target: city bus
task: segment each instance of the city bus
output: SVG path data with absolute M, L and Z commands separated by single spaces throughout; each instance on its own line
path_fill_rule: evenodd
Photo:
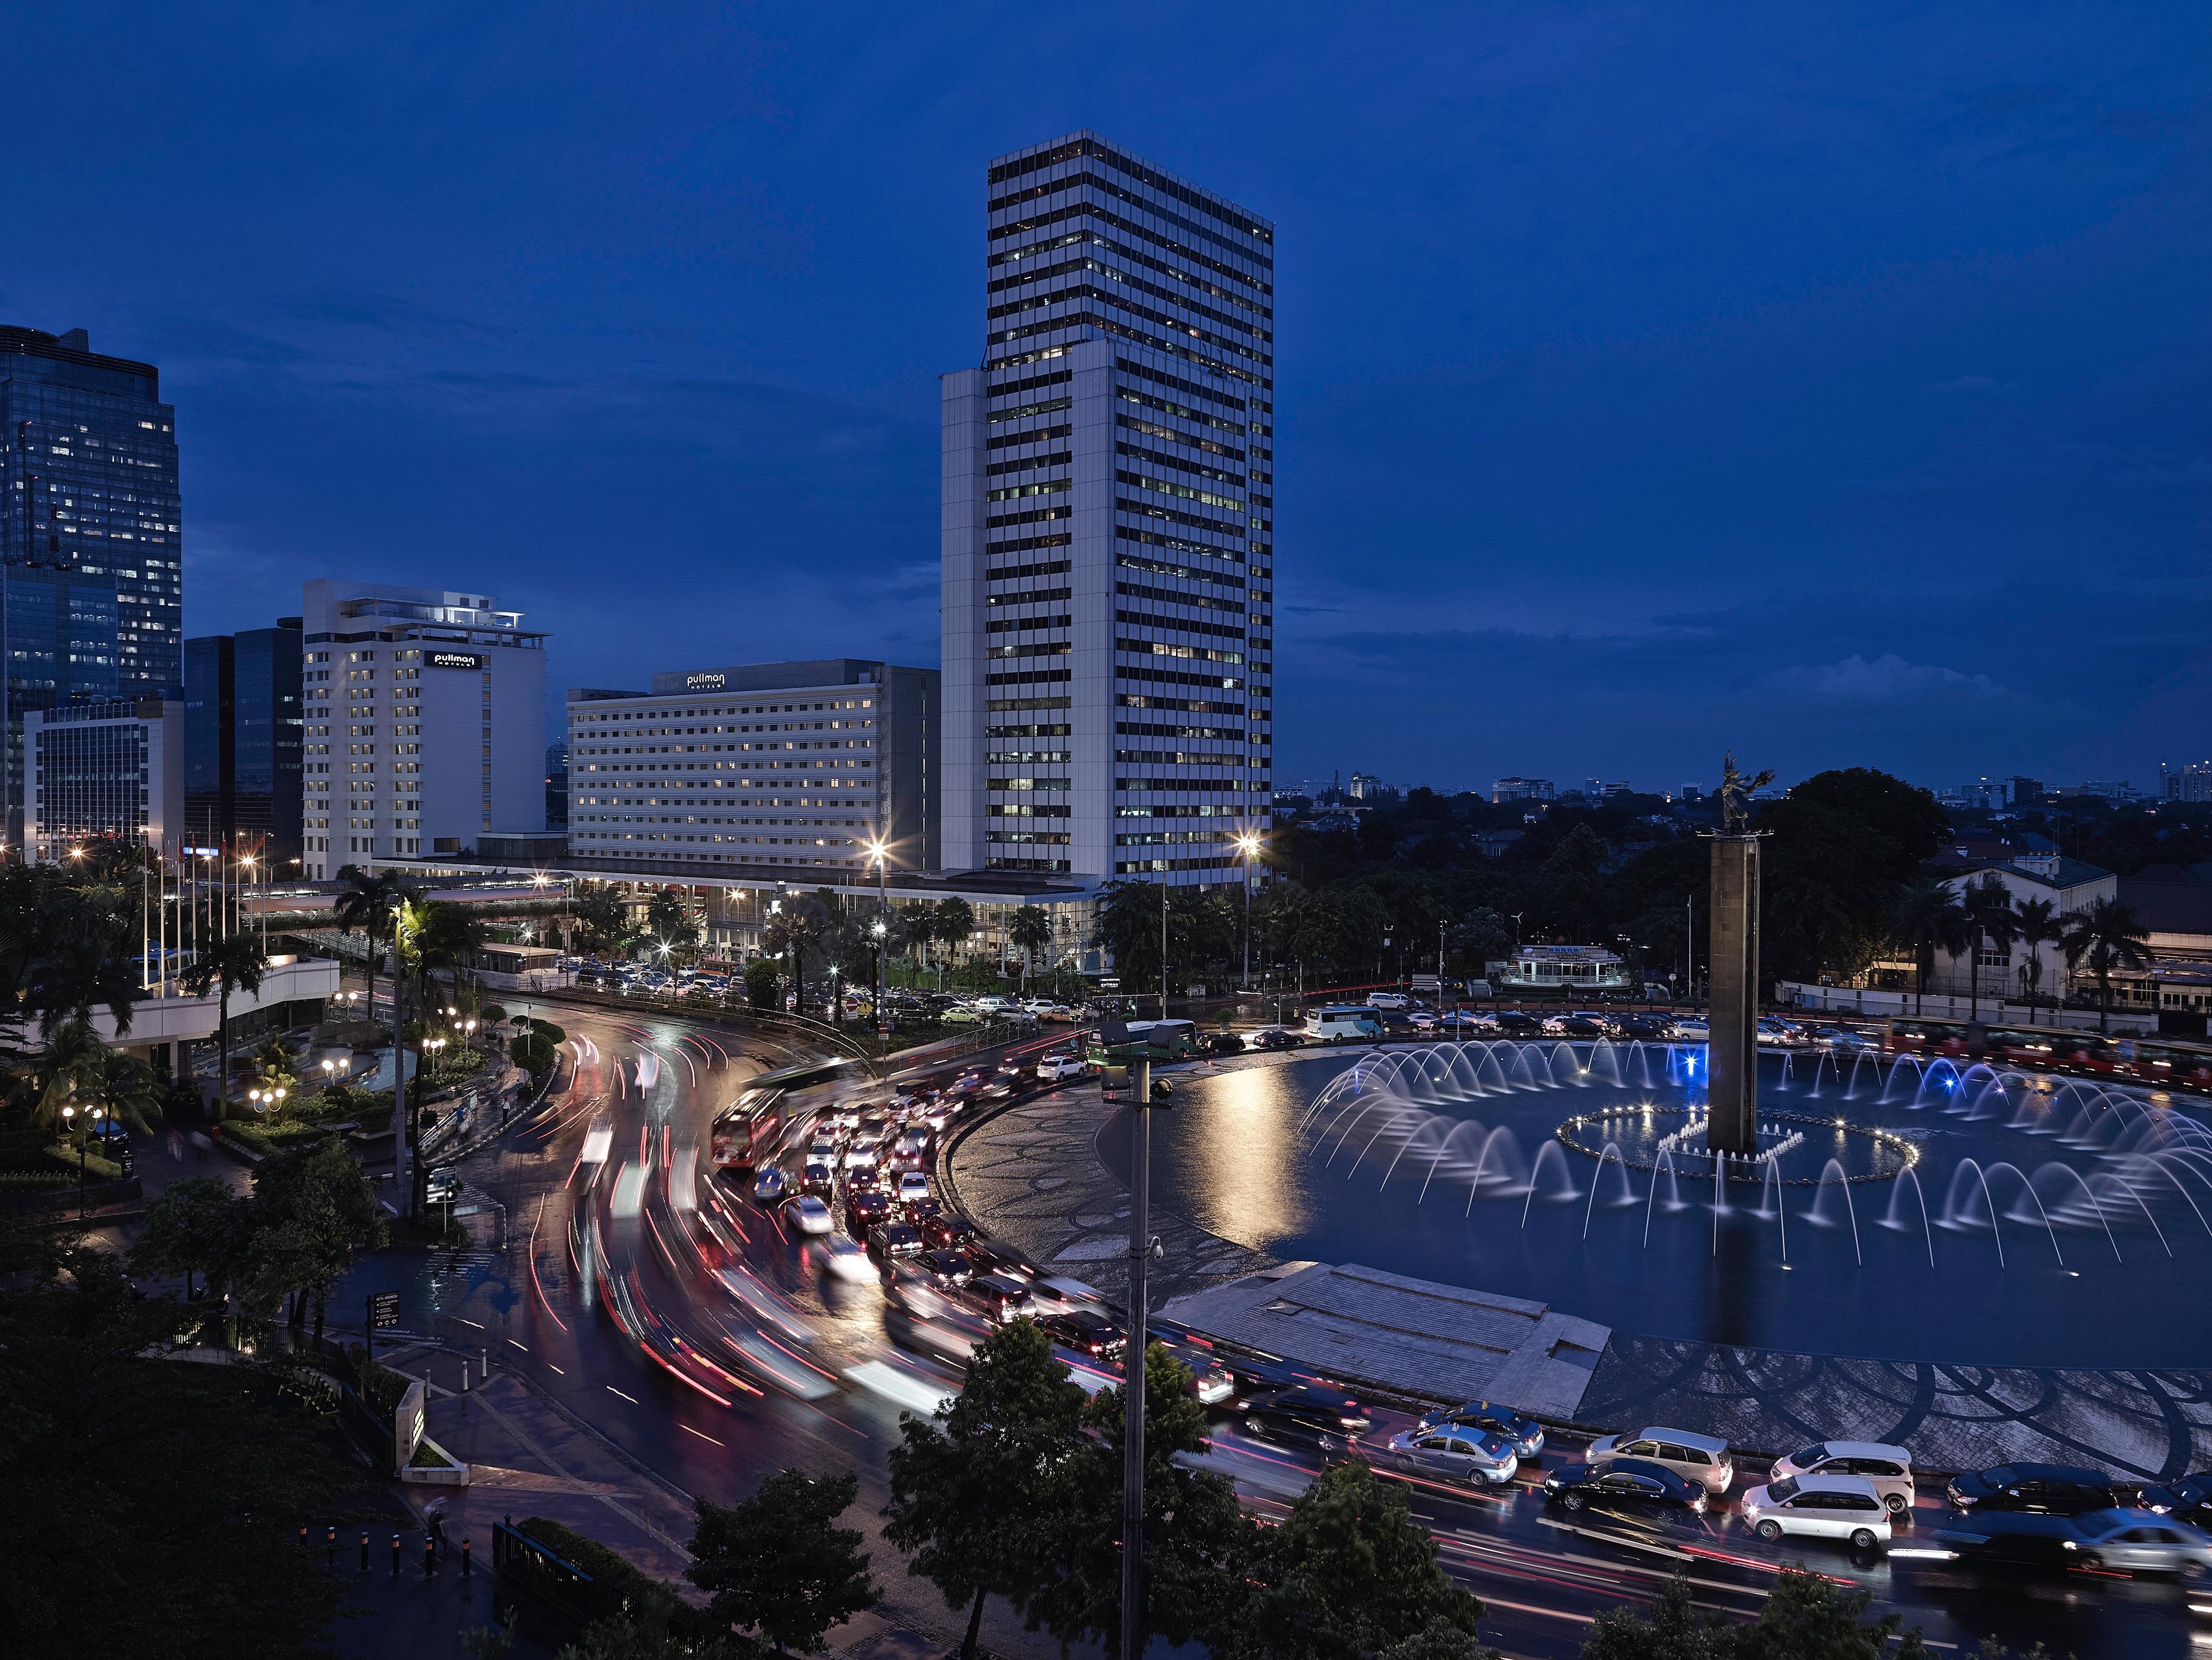
M 735 1100 L 715 1115 L 711 1128 L 710 1148 L 715 1168 L 743 1171 L 775 1158 L 796 1098 L 810 1091 L 850 1079 L 862 1063 L 848 1056 L 805 1063 L 755 1076 Z
M 1088 1058 L 1093 1065 L 1123 1064 L 1139 1058 L 1158 1061 L 1171 1061 L 1188 1058 L 1196 1051 L 1198 1035 L 1197 1025 L 1188 1018 L 1127 1022 L 1104 1022 L 1091 1038 Z

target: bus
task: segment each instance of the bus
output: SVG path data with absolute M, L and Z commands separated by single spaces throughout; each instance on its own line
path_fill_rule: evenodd
M 1104 1021 L 1091 1040 L 1088 1059 L 1094 1064 L 1124 1064 L 1137 1058 L 1164 1062 L 1184 1059 L 1195 1053 L 1198 1037 L 1197 1024 L 1187 1018 L 1126 1022 Z
M 1382 1027 L 1377 1011 L 1364 1006 L 1326 1006 L 1310 1011 L 1304 1020 L 1304 1036 L 1311 1040 L 1331 1043 L 1370 1041 L 1381 1037 Z
M 793 1098 L 807 1091 L 849 1079 L 863 1063 L 848 1056 L 805 1063 L 755 1076 L 734 1101 L 717 1113 L 711 1126 L 710 1152 L 717 1169 L 747 1170 L 774 1157 L 790 1116 Z

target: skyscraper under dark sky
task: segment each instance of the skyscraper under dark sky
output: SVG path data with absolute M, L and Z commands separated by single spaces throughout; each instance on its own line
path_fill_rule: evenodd
M 942 377 L 943 856 L 946 866 L 1202 883 L 1238 879 L 1238 836 L 1267 823 L 1271 771 L 1273 545 L 1273 228 L 1269 222 L 1086 131 L 1000 157 L 988 168 L 986 328 L 981 366 Z
M 150 365 L 93 353 L 83 329 L 58 335 L 0 324 L 0 636 L 4 636 L 9 837 L 21 837 L 22 799 L 21 717 L 25 709 L 95 700 L 179 696 L 181 679 L 181 547 L 178 456 L 172 408 L 160 401 L 157 370 Z

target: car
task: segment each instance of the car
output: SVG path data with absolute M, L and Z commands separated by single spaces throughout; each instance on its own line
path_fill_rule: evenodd
M 2139 1502 L 2146 1509 L 2202 1528 L 2212 1523 L 2212 1473 L 2188 1475 L 2174 1481 L 2148 1486 L 2142 1490 Z
M 1349 1450 L 1364 1457 L 1378 1473 L 1476 1487 L 1504 1485 L 1511 1481 L 1518 1468 L 1518 1457 L 1511 1445 L 1501 1436 L 1452 1426 L 1425 1431 L 1417 1428 L 1403 1431 L 1378 1444 L 1354 1443 Z
M 1705 1485 L 1686 1479 L 1664 1466 L 1643 1459 L 1622 1458 L 1599 1464 L 1580 1462 L 1565 1464 L 1547 1476 L 1543 1487 L 1547 1499 L 1572 1511 L 1591 1505 L 1648 1514 L 1680 1509 L 1702 1514 L 1711 1502 Z
M 819 1163 L 834 1168 L 841 1160 L 839 1140 L 836 1137 L 817 1134 L 810 1144 L 805 1157 L 807 1163 Z
M 966 1290 L 970 1304 L 1001 1325 L 1030 1311 L 1033 1299 L 1030 1287 L 1025 1280 L 998 1270 L 981 1271 L 968 1283 Z M 987 1258 L 984 1253 L 967 1252 L 980 1271 L 986 1269 Z
M 922 1236 L 925 1248 L 916 1259 L 920 1265 L 940 1282 L 955 1286 L 967 1284 L 975 1275 L 974 1263 L 963 1252 L 956 1249 L 930 1249 L 927 1233 Z
M 886 1162 L 890 1169 L 895 1171 L 909 1172 L 921 1168 L 927 1154 L 929 1137 L 926 1133 L 909 1130 L 902 1133 L 891 1145 Z
M 812 1195 L 801 1195 L 790 1200 L 785 1207 L 786 1213 L 794 1228 L 802 1235 L 825 1235 L 834 1231 L 834 1219 L 828 1206 L 822 1198 Z
M 1734 1478 L 1725 1442 L 1712 1437 L 1654 1426 L 1632 1435 L 1607 1435 L 1592 1442 L 1585 1456 L 1593 1466 L 1623 1458 L 1658 1464 L 1701 1485 L 1716 1495 L 1725 1493 Z
M 1266 1051 L 1282 1051 L 1302 1047 L 1305 1041 L 1303 1033 L 1285 1027 L 1275 1026 L 1261 1029 L 1251 1035 L 1250 1048 Z
M 930 1199 L 931 1195 L 929 1179 L 926 1173 L 919 1170 L 908 1170 L 899 1175 L 893 1196 L 896 1202 L 903 1207 Z
M 1204 1036 L 1198 1046 L 1200 1053 L 1216 1055 L 1238 1055 L 1248 1052 L 1244 1038 L 1240 1034 L 1228 1031 L 1218 1031 Z
M 1038 1061 L 1035 1068 L 1036 1079 L 1041 1082 L 1054 1083 L 1084 1078 L 1086 1068 L 1083 1059 L 1071 1055 L 1048 1055 Z
M 1810 1034 L 1811 1043 L 1819 1049 L 1838 1054 L 1853 1054 L 1878 1051 L 1880 1045 L 1876 1041 L 1851 1029 L 1838 1026 L 1818 1028 Z
M 1616 1035 L 1625 1040 L 1649 1042 L 1662 1041 L 1667 1034 L 1661 1022 L 1644 1016 L 1628 1015 L 1621 1018 L 1616 1024 Z
M 1574 1039 L 1590 1040 L 1602 1039 L 1609 1036 L 1607 1027 L 1584 1016 L 1570 1014 L 1546 1023 L 1546 1031 Z
M 1958 1475 L 1946 1487 L 1945 1499 L 1954 1511 L 2006 1511 L 2060 1516 L 2070 1516 L 2118 1507 L 2125 1501 L 2109 1476 L 2091 1468 L 2018 1462 Z
M 1308 1383 L 1267 1390 L 1236 1398 L 1229 1408 L 1231 1416 L 1255 1438 L 1278 1443 L 1305 1443 L 1328 1451 L 1342 1447 L 1353 1433 L 1371 1427 L 1371 1420 L 1356 1401 L 1334 1388 Z
M 1370 993 L 1366 999 L 1366 1006 L 1378 1010 L 1405 1011 L 1411 1007 L 1411 1000 L 1406 994 L 1378 991 Z
M 881 1160 L 882 1143 L 872 1136 L 864 1134 L 858 1137 L 843 1150 L 842 1164 L 848 1171 L 875 1170 Z
M 1872 1481 L 1856 1475 L 1809 1475 L 1803 1476 L 1785 1475 L 1746 1492 L 1740 1510 L 1745 1520 L 1760 1537 L 1772 1542 L 1786 1535 L 1847 1539 L 1855 1548 L 1865 1550 L 1890 1539 L 1892 1530 L 1888 1509 Z
M 812 1241 L 823 1269 L 830 1277 L 849 1282 L 876 1280 L 878 1272 L 865 1250 L 847 1234 L 832 1231 Z
M 1545 1432 L 1540 1424 L 1512 1409 L 1486 1402 L 1477 1401 L 1427 1414 L 1418 1420 L 1415 1428 L 1425 1434 L 1455 1428 L 1503 1437 L 1520 1458 L 1530 1458 L 1540 1453 L 1545 1444 Z
M 1678 1017 L 1670 1022 L 1670 1035 L 1675 1041 L 1703 1043 L 1710 1040 L 1710 1027 L 1707 1019 L 1697 1017 Z
M 1093 1310 L 1080 1308 L 1037 1316 L 1036 1323 L 1057 1345 L 1103 1361 L 1116 1360 L 1125 1354 L 1127 1335 L 1113 1320 Z
M 961 1218 L 941 1213 L 933 1215 L 918 1215 L 914 1223 L 920 1229 L 927 1243 L 933 1248 L 965 1250 L 969 1243 L 976 1237 L 976 1231 L 972 1224 Z
M 971 1008 L 956 1006 L 945 1010 L 937 1017 L 945 1025 L 973 1025 L 984 1023 L 988 1017 L 981 1012 Z
M 2064 1571 L 2081 1566 L 2081 1545 L 2074 1517 L 2014 1511 L 1984 1511 L 1964 1516 L 1948 1516 L 1924 1529 L 1914 1529 L 1927 1547 L 1948 1551 L 1970 1560 Z
M 865 1238 L 874 1225 L 891 1219 L 893 1206 L 889 1195 L 870 1189 L 848 1190 L 845 1201 L 848 1226 L 856 1237 Z
M 1454 1010 L 1447 1012 L 1437 1017 L 1437 1023 L 1439 1029 L 1456 1036 L 1466 1036 L 1496 1030 L 1495 1017 L 1475 1012 Z
M 1901 1447 L 1883 1444 L 1838 1440 L 1819 1443 L 1776 1461 L 1770 1474 L 1770 1484 L 1784 1479 L 1814 1476 L 1850 1476 L 1870 1480 L 1892 1516 L 1907 1513 L 1915 1503 L 1916 1491 L 1909 1452 Z
M 826 1197 L 834 1193 L 836 1183 L 836 1171 L 835 1165 L 810 1160 L 803 1168 L 799 1186 L 802 1192 Z
M 757 1202 L 772 1202 L 783 1197 L 789 1184 L 784 1171 L 774 1165 L 764 1165 L 756 1172 L 753 1186 L 753 1197 Z
M 462 1183 L 458 1172 L 449 1170 L 433 1170 L 426 1177 L 425 1195 L 428 1202 L 434 1204 L 451 1204 L 458 1201 L 461 1196 Z
M 877 1223 L 868 1230 L 867 1239 L 868 1253 L 882 1263 L 898 1258 L 919 1256 L 923 1248 L 921 1235 L 912 1225 L 902 1221 L 888 1220 Z
M 2139 1509 L 2113 1509 L 2082 1514 L 2074 1518 L 2079 1553 L 2084 1567 L 2112 1571 L 2172 1572 L 2196 1578 L 2212 1572 L 2212 1534 L 2168 1516 L 2147 1516 Z
M 1546 1024 L 1537 1017 L 1522 1011 L 1501 1011 L 1492 1017 L 1494 1028 L 1502 1037 L 1527 1038 L 1542 1035 Z

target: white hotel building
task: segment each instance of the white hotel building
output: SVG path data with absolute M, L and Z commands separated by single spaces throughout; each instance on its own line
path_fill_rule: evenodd
M 302 698 L 303 869 L 308 879 L 329 879 L 348 863 L 471 853 L 486 832 L 541 830 L 544 823 L 545 635 L 520 628 L 521 612 L 501 610 L 489 595 L 319 579 L 304 586 Z
M 1207 883 L 1241 879 L 1237 835 L 1265 828 L 1271 801 L 1273 603 L 1273 225 L 1085 131 L 1000 157 L 988 169 L 987 342 L 981 366 L 942 378 L 943 863 L 945 868 Z
M 892 871 L 935 870 L 939 861 L 937 802 L 938 672 L 859 660 L 828 660 L 656 674 L 651 693 L 571 690 L 568 695 L 569 866 L 702 874 L 753 873 L 834 883 L 853 880 L 871 870 L 869 845 L 880 836 Z

